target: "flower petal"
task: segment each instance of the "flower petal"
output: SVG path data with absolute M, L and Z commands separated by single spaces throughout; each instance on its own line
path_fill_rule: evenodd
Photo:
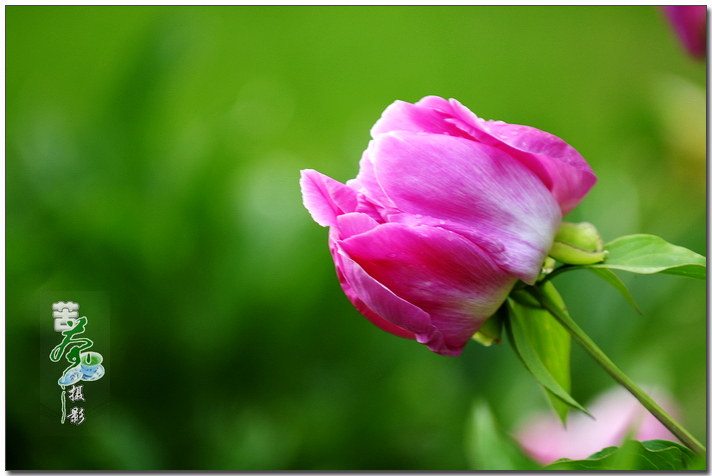
M 548 190 L 534 174 L 515 159 L 495 148 L 466 139 L 441 135 L 395 132 L 383 134 L 373 141 L 371 155 L 379 184 L 398 209 L 417 216 L 425 215 L 443 220 L 443 227 L 448 228 L 447 222 L 459 224 L 462 230 L 473 229 L 482 237 L 489 237 L 490 242 L 503 244 L 504 251 L 491 255 L 500 266 L 530 284 L 534 282 L 539 273 L 561 219 L 559 207 Z M 480 245 L 482 241 L 475 238 L 474 242 Z
M 301 171 L 300 183 L 304 205 L 317 223 L 323 226 L 332 226 L 336 224 L 336 217 L 341 214 L 355 211 L 357 204 L 357 195 L 354 190 L 314 170 L 309 169 Z
M 446 122 L 447 115 L 440 111 L 450 109 L 448 102 L 444 99 L 436 96 L 429 96 L 414 104 L 401 101 L 396 101 L 385 109 L 381 117 L 371 129 L 371 136 L 375 139 L 378 135 L 394 131 L 404 131 L 416 133 L 421 132 L 459 136 L 467 136 L 459 128 L 452 124 Z
M 576 207 L 596 182 L 597 178 L 588 164 L 576 150 L 558 137 L 543 131 L 528 126 L 514 125 L 493 121 L 486 121 L 480 120 L 480 127 L 487 134 L 501 143 L 497 146 L 510 153 L 528 166 L 544 180 L 548 176 L 550 183 L 549 188 L 559 204 L 564 215 Z M 542 167 L 546 172 L 546 177 L 541 171 Z
M 409 226 L 393 223 L 380 225 L 366 233 L 355 235 L 340 243 L 341 247 L 356 264 L 371 278 L 386 287 L 395 295 L 420 309 L 429 315 L 429 321 L 442 336 L 444 346 L 452 353 L 458 354 L 482 323 L 493 314 L 505 299 L 516 279 L 503 271 L 488 257 L 487 253 L 459 234 L 436 227 L 422 226 Z M 438 337 L 422 320 L 397 322 L 378 311 L 383 317 L 399 326 L 412 331 L 421 339 L 430 341 Z M 441 354 L 443 349 L 437 350 L 430 348 Z
M 549 411 L 531 415 L 516 431 L 515 436 L 527 454 L 542 464 L 548 464 L 560 458 L 584 459 L 605 447 L 620 445 L 627 436 L 640 441 L 659 439 L 677 441 L 675 437 L 627 391 L 621 388 L 613 388 L 596 398 L 591 404 L 587 406 L 594 418 L 578 412 L 570 415 L 566 427 L 562 426 L 560 420 Z M 677 412 L 676 404 L 661 389 L 653 388 L 646 390 L 660 405 L 675 417 Z
M 370 207 L 363 205 L 358 206 L 356 211 L 362 211 L 370 214 L 367 209 L 373 210 L 374 209 L 378 211 L 379 215 L 385 215 L 387 210 L 394 209 L 394 205 L 390 200 L 383 192 L 377 180 L 369 153 L 367 149 L 362 155 L 359 165 L 359 172 L 356 178 L 348 181 L 346 185 L 357 191 L 360 194 L 367 196 Z
M 573 209 L 583 198 L 596 182 L 596 176 L 584 158 L 570 145 L 556 136 L 532 127 L 507 123 L 500 121 L 487 121 L 478 117 L 467 108 L 452 98 L 449 102 L 451 109 L 449 113 L 454 117 L 448 120 L 478 141 L 498 148 L 512 155 L 538 176 L 551 192 L 561 207 L 563 216 Z
M 423 331 L 430 327 L 430 320 L 427 313 L 397 296 L 391 291 L 371 277 L 342 250 L 338 240 L 334 239 L 333 229 L 330 233 L 330 248 L 336 267 L 338 279 L 346 295 L 360 313 L 381 329 L 398 336 L 407 338 L 415 339 L 415 334 L 410 330 L 404 328 L 400 324 Z
M 366 214 L 362 213 L 350 213 L 337 216 L 337 221 L 338 239 L 342 240 L 358 234 L 364 233 L 378 226 L 378 222 Z

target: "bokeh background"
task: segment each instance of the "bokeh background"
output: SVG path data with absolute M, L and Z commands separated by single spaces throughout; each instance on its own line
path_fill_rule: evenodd
M 315 224 L 302 206 L 298 183 L 299 169 L 314 168 L 343 182 L 354 176 L 372 124 L 394 99 L 413 102 L 428 94 L 457 98 L 481 117 L 534 126 L 564 138 L 586 158 L 598 174 L 599 182 L 569 220 L 595 222 L 606 241 L 629 233 L 649 233 L 706 255 L 706 64 L 687 57 L 656 7 L 88 7 L 6 6 L 6 469 L 65 470 L 239 469 L 244 470 L 458 470 L 482 468 L 468 444 L 477 429 L 469 424 L 473 402 L 487 400 L 504 431 L 511 432 L 529 413 L 548 406 L 542 392 L 505 344 L 486 348 L 472 342 L 458 359 L 435 355 L 421 345 L 380 331 L 355 311 L 341 292 L 326 245 L 327 231 Z M 640 316 L 597 276 L 583 272 L 562 275 L 554 280 L 574 318 L 626 373 L 639 382 L 663 385 L 679 403 L 682 421 L 703 444 L 706 438 L 706 283 L 669 276 L 620 275 L 644 311 Z M 109 311 L 86 310 L 90 322 L 110 321 L 110 338 L 102 342 L 110 384 L 110 426 L 93 426 L 90 418 L 69 437 L 51 438 L 40 428 L 40 361 L 49 360 L 41 342 L 53 323 L 42 296 L 72 295 L 72 291 L 106 295 Z M 573 396 L 584 403 L 614 383 L 574 343 L 572 352 Z

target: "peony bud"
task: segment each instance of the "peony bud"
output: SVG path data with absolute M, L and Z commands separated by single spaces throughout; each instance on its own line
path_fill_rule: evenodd
M 380 328 L 398 336 L 415 339 L 440 355 L 459 355 L 468 341 L 498 309 L 518 279 L 534 285 L 564 215 L 577 205 L 597 180 L 589 165 L 573 148 L 555 136 L 530 127 L 480 119 L 457 101 L 430 96 L 414 104 L 398 101 L 388 107 L 370 132 L 373 138 L 362 157 L 358 176 L 344 185 L 313 170 L 302 170 L 300 182 L 305 206 L 318 224 L 329 227 L 329 245 L 342 288 L 358 311 Z
M 602 261 L 607 253 L 603 248 L 603 241 L 597 229 L 590 223 L 586 222 L 578 223 L 562 222 L 562 223 L 554 239 L 554 242 L 549 252 L 549 256 L 565 264 L 580 265 L 593 264 Z

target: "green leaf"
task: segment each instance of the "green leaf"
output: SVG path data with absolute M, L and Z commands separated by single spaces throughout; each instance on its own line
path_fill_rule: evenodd
M 469 458 L 470 468 L 476 470 L 529 470 L 542 469 L 539 465 L 526 456 L 521 449 L 500 427 L 495 417 L 486 401 L 479 399 L 473 405 L 466 440 L 466 452 Z
M 706 470 L 706 454 L 697 454 L 685 446 L 676 442 L 656 439 L 656 440 L 642 441 L 643 446 L 650 451 L 658 451 L 666 449 L 673 446 L 677 448 L 682 452 L 684 460 L 686 461 L 688 465 L 687 469 L 698 470 Z
M 566 392 L 570 393 L 571 386 L 570 367 L 571 336 L 546 309 L 525 308 L 521 311 L 526 317 L 520 321 L 528 340 L 545 367 Z M 545 390 L 554 409 L 564 424 L 565 424 L 569 406 L 548 389 Z M 548 283 L 542 287 L 563 307 L 564 303 L 552 284 Z M 530 293 L 525 294 L 531 297 Z
M 507 302 L 509 313 L 505 326 L 509 340 L 517 355 L 526 367 L 544 388 L 554 409 L 564 423 L 569 405 L 587 413 L 586 409 L 573 399 L 570 394 L 570 357 L 571 339 L 569 334 L 548 311 L 526 305 L 527 300 L 523 298 L 527 291 L 516 291 Z M 546 282 L 542 289 L 563 309 L 563 301 L 551 283 Z
M 595 268 L 589 267 L 590 271 L 604 279 L 623 295 L 623 296 L 636 310 L 639 314 L 643 314 L 634 300 L 632 295 L 626 286 L 617 275 L 614 274 L 610 269 L 604 268 Z
M 641 274 L 661 273 L 680 276 L 684 276 L 699 279 L 706 279 L 706 258 L 685 248 L 673 245 L 658 237 L 651 235 L 638 234 L 620 237 L 607 244 L 604 249 L 609 252 L 604 262 L 587 266 L 594 268 L 605 268 L 618 269 Z
M 699 469 L 699 461 L 696 455 L 689 449 L 677 443 L 661 440 L 652 440 L 643 442 L 628 440 L 620 447 L 609 447 L 588 457 L 584 460 L 575 460 L 561 459 L 545 467 L 544 470 L 562 470 L 571 471 L 594 470 L 664 470 L 669 471 L 693 469 Z

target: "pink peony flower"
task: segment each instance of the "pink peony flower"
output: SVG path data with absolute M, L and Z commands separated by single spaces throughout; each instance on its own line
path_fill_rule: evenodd
M 533 285 L 564 214 L 576 206 L 597 180 L 586 161 L 573 148 L 555 136 L 530 127 L 482 120 L 455 100 L 429 96 L 414 104 L 398 101 L 387 108 L 370 132 L 373 138 L 362 157 L 358 176 L 344 185 L 313 170 L 302 170 L 300 182 L 305 206 L 319 225 L 330 227 L 329 243 L 342 289 L 358 311 L 380 328 L 398 336 L 416 339 L 438 354 L 457 356 L 471 337 L 502 303 L 518 278 Z
M 600 396 L 589 405 L 588 409 L 595 419 L 581 413 L 571 414 L 565 428 L 557 417 L 551 411 L 535 415 L 527 420 L 515 433 L 515 437 L 527 454 L 544 466 L 563 457 L 575 460 L 585 459 L 591 455 L 609 446 L 619 446 L 630 432 L 630 438 L 640 441 L 659 439 L 678 441 L 673 435 L 626 390 L 621 388 L 614 388 Z M 676 419 L 677 408 L 670 399 L 662 390 L 648 392 L 656 402 Z
M 706 53 L 706 42 L 707 37 L 706 20 L 707 9 L 706 5 L 685 6 L 679 5 L 661 7 L 685 48 L 693 57 L 701 59 L 705 57 Z

